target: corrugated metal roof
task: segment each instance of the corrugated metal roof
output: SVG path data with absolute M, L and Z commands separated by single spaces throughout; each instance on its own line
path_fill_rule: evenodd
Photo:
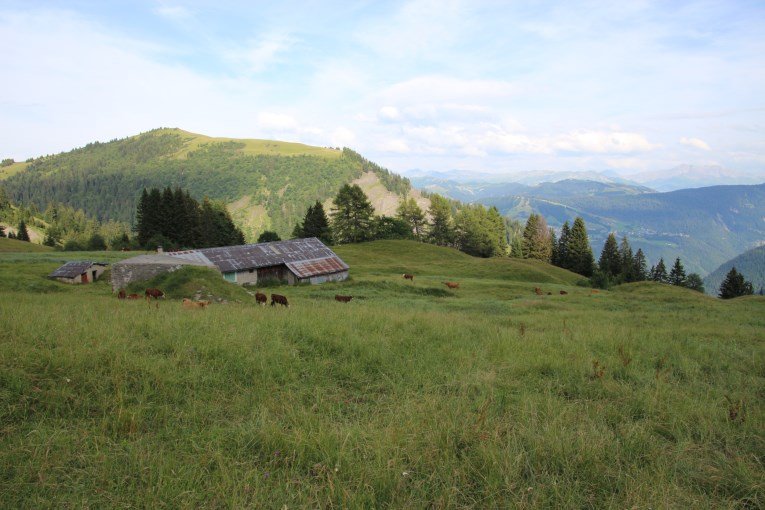
M 105 266 L 108 264 L 89 261 L 70 261 L 61 266 L 48 276 L 54 278 L 74 278 L 80 275 L 90 268 L 93 264 L 98 265 Z
M 286 262 L 286 266 L 299 278 L 306 278 L 319 275 L 341 272 L 349 268 L 342 260 L 335 256 L 331 257 L 305 261 Z
M 303 269 L 312 275 L 336 272 L 348 269 L 347 265 L 330 249 L 317 238 L 307 238 L 246 245 L 211 248 L 178 252 L 170 252 L 166 255 L 189 260 L 206 260 L 213 264 L 223 273 L 274 266 L 284 264 L 288 265 L 300 262 L 312 262 L 315 269 Z M 327 262 L 325 266 L 329 271 L 316 272 L 320 266 L 316 265 L 319 260 L 334 258 L 334 262 Z M 303 277 L 294 270 L 290 267 L 298 276 Z

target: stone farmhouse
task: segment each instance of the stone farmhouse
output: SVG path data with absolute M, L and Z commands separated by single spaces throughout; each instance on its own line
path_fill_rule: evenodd
M 115 291 L 134 281 L 146 280 L 161 273 L 173 271 L 187 265 L 211 267 L 219 271 L 226 280 L 233 283 L 254 285 L 270 281 L 281 281 L 289 284 L 306 283 L 317 284 L 329 281 L 342 281 L 348 277 L 349 266 L 317 238 L 307 238 L 254 244 L 200 249 L 139 256 L 113 264 L 112 271 L 112 287 Z
M 104 263 L 88 261 L 70 261 L 61 266 L 48 276 L 61 282 L 73 284 L 78 283 L 86 284 L 97 280 L 104 272 L 108 264 Z

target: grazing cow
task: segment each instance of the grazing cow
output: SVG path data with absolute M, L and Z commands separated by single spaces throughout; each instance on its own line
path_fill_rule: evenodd
M 256 292 L 255 297 L 257 303 L 264 306 L 266 305 L 268 301 L 268 297 L 264 294 L 259 292 Z
M 154 288 L 147 288 L 145 291 L 145 296 L 148 302 L 152 298 L 157 299 L 161 298 L 165 298 L 165 296 L 164 292 L 158 289 Z
M 202 309 L 209 305 L 211 301 L 193 301 L 184 297 L 182 305 L 184 309 Z
M 560 295 L 566 295 L 568 294 L 565 290 L 561 290 L 559 291 Z
M 535 287 L 534 290 L 534 292 L 538 295 L 543 295 L 543 291 L 539 287 Z
M 127 296 L 127 299 L 134 300 L 136 300 L 140 298 L 139 294 L 131 294 Z
M 406 279 L 411 280 L 413 283 L 414 277 L 414 275 L 412 274 L 403 274 L 403 278 Z
M 337 301 L 346 303 L 351 301 L 353 297 L 352 296 L 340 295 L 335 295 L 335 300 Z
M 598 294 L 599 292 L 600 291 L 596 289 L 592 289 L 591 292 L 593 294 Z
M 289 304 L 287 299 L 285 296 L 276 294 L 271 294 L 271 306 L 275 306 L 277 303 L 286 307 L 289 308 Z
M 459 287 L 459 283 L 453 282 L 442 282 L 450 289 L 458 289 Z
M 126 297 L 126 293 L 124 289 L 120 289 L 117 296 L 119 298 L 117 299 L 124 300 Z

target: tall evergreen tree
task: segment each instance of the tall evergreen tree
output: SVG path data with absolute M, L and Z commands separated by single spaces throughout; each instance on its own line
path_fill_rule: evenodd
M 396 217 L 408 223 L 409 224 L 413 234 L 416 239 L 422 239 L 424 236 L 425 215 L 413 197 L 402 199 L 397 209 Z
M 30 240 L 29 234 L 24 220 L 21 220 L 18 225 L 17 232 L 15 237 L 17 240 L 29 242 Z
M 558 241 L 556 236 L 555 231 L 552 227 L 549 228 L 550 234 L 551 256 L 550 263 L 556 266 L 559 266 L 560 262 L 559 263 L 558 246 Z
M 648 274 L 646 264 L 646 259 L 642 249 L 638 249 L 634 257 L 633 262 L 633 269 L 632 273 L 633 275 L 634 281 L 644 281 L 648 279 Z
M 659 261 L 651 270 L 651 274 L 650 277 L 652 281 L 663 283 L 668 283 L 668 277 L 666 267 L 662 257 Z
M 361 188 L 357 185 L 344 184 L 333 201 L 335 207 L 331 213 L 332 219 L 332 232 L 334 240 L 340 244 L 347 243 L 354 243 L 366 240 L 371 236 L 371 228 L 373 219 L 374 209 Z
M 512 240 L 511 251 L 510 256 L 516 258 L 524 258 L 522 237 L 520 235 L 516 235 Z
M 550 262 L 552 253 L 552 249 L 549 230 L 546 222 L 542 216 L 534 213 L 532 213 L 527 220 L 523 233 L 523 249 L 524 257 Z
M 626 282 L 631 282 L 636 281 L 635 272 L 635 264 L 633 252 L 626 236 L 623 236 L 619 246 L 619 253 L 621 269 L 620 272 L 622 280 Z
M 302 237 L 316 237 L 326 244 L 331 244 L 332 240 L 331 231 L 328 218 L 321 202 L 317 200 L 315 204 L 308 209 L 302 225 Z
M 733 266 L 726 276 L 720 287 L 718 296 L 723 299 L 729 299 L 746 295 L 753 295 L 753 286 L 751 282 L 745 280 L 744 276 L 735 269 Z
M 598 264 L 599 269 L 611 279 L 613 279 L 621 273 L 622 265 L 616 238 L 613 232 L 608 234 L 608 237 L 604 244 Z
M 442 196 L 435 194 L 430 197 L 431 204 L 428 212 L 431 218 L 428 231 L 428 241 L 440 246 L 453 246 L 455 239 L 455 234 L 449 202 Z
M 509 249 L 507 239 L 508 238 L 506 225 L 504 220 L 499 211 L 495 206 L 491 206 L 487 212 L 487 217 L 488 227 L 494 240 L 495 252 L 492 256 L 507 256 Z
M 570 241 L 570 228 L 568 220 L 564 222 L 564 223 L 561 229 L 560 237 L 557 242 L 557 249 L 555 250 L 556 256 L 556 260 L 552 262 L 555 265 L 563 268 L 570 269 L 571 264 L 569 259 L 568 250 L 568 245 Z
M 588 277 L 592 276 L 594 267 L 594 259 L 587 232 L 584 220 L 580 217 L 577 217 L 572 225 L 566 250 L 569 265 L 568 269 L 581 275 Z
M 686 282 L 686 274 L 683 266 L 681 262 L 679 256 L 675 262 L 669 274 L 668 281 L 670 284 L 678 286 L 685 286 Z

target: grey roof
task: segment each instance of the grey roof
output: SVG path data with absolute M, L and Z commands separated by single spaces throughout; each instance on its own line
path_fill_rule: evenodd
M 61 266 L 48 276 L 54 278 L 74 278 L 80 275 L 89 269 L 91 266 L 96 265 L 106 266 L 108 264 L 90 261 L 70 261 Z
M 211 248 L 178 252 L 169 252 L 168 255 L 188 260 L 205 261 L 215 265 L 221 272 L 232 272 L 286 264 L 292 271 L 292 265 L 311 261 L 313 267 L 308 267 L 296 274 L 301 277 L 332 273 L 347 270 L 348 266 L 330 249 L 318 239 L 314 238 L 298 239 L 246 245 Z M 323 264 L 317 264 L 316 261 L 327 261 Z
M 172 266 L 183 265 L 206 266 L 215 267 L 210 261 L 205 262 L 200 260 L 196 260 L 180 259 L 166 254 L 162 255 L 156 254 L 150 254 L 148 255 L 140 255 L 117 262 L 113 265 L 142 264 L 171 265 Z

